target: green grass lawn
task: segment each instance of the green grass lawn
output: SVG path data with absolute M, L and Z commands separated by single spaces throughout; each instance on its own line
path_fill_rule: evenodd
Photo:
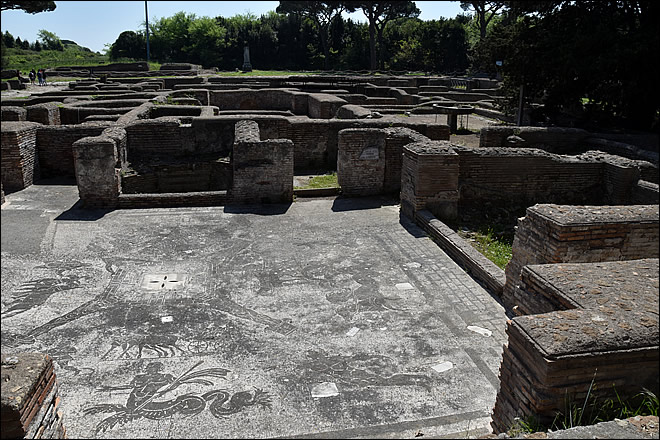
M 230 76 L 285 76 L 307 74 L 313 75 L 321 73 L 320 71 L 307 71 L 305 72 L 293 71 L 265 70 L 254 70 L 249 72 L 233 71 L 226 71 L 218 72 L 216 75 L 225 77 Z
M 331 188 L 335 188 L 339 187 L 338 182 L 337 174 L 338 173 L 334 172 L 330 174 L 316 176 L 311 179 L 307 185 L 303 186 L 296 186 L 295 189 L 308 189 Z
M 16 69 L 21 71 L 23 75 L 27 76 L 28 72 L 33 68 L 36 70 L 41 68 L 50 69 L 58 67 L 79 66 L 90 66 L 124 62 L 136 62 L 136 60 L 128 59 L 111 60 L 108 56 L 93 52 L 72 48 L 68 48 L 63 51 L 49 50 L 36 51 L 21 49 L 11 48 L 7 50 L 7 67 L 4 69 Z M 159 70 L 162 64 L 155 62 L 149 62 L 150 70 Z

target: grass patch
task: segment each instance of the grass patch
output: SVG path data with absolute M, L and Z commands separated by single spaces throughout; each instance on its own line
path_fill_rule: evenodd
M 316 176 L 310 179 L 307 185 L 303 186 L 297 186 L 293 189 L 309 189 L 332 188 L 339 188 L 337 174 L 338 173 L 334 172 L 330 174 Z
M 571 402 L 568 398 L 565 411 L 557 414 L 550 428 L 554 430 L 569 429 L 578 426 L 586 426 L 616 419 L 624 419 L 637 416 L 658 415 L 659 399 L 654 393 L 646 389 L 623 401 L 614 387 L 615 398 L 608 398 L 600 401 L 593 391 L 593 380 L 583 403 Z
M 625 419 L 637 416 L 658 416 L 658 410 L 660 406 L 660 402 L 657 396 L 649 390 L 645 389 L 628 399 L 622 400 L 613 384 L 614 398 L 606 398 L 599 401 L 594 384 L 596 373 L 592 381 L 583 402 L 577 402 L 567 396 L 565 400 L 565 411 L 557 412 L 550 426 L 544 426 L 538 422 L 536 418 L 531 416 L 523 420 L 516 418 L 514 423 L 507 433 L 511 436 L 526 433 L 546 431 L 550 429 L 554 431 L 568 429 L 580 426 L 588 426 L 617 419 Z
M 513 232 L 508 232 L 500 225 L 490 226 L 492 225 L 482 225 L 473 230 L 463 227 L 457 228 L 457 234 L 468 241 L 481 253 L 503 270 L 510 260 L 512 256 Z
M 231 77 L 237 76 L 241 77 L 248 76 L 280 76 L 303 75 L 307 74 L 311 75 L 315 75 L 320 73 L 320 71 L 307 71 L 305 72 L 293 71 L 265 70 L 252 70 L 254 71 L 246 72 L 237 71 L 218 72 L 216 75 L 224 77 L 230 76 Z

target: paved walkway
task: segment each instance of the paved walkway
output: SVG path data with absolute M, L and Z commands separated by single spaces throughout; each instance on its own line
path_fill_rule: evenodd
M 100 211 L 77 210 L 77 187 L 42 183 L 9 195 L 2 211 L 2 352 L 36 351 L 49 353 L 56 362 L 64 424 L 70 438 L 263 438 L 267 437 L 390 438 L 477 436 L 489 432 L 489 415 L 495 400 L 506 318 L 503 308 L 439 249 L 418 227 L 400 219 L 396 202 L 381 198 L 300 200 L 288 206 L 194 208 Z

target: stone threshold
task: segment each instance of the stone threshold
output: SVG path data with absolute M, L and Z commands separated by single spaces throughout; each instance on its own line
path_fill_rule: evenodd
M 132 194 L 121 194 L 118 198 L 117 207 L 123 209 L 161 207 L 184 207 L 207 206 L 222 206 L 226 204 L 228 200 L 227 191 L 204 191 L 202 192 L 172 193 L 154 193 Z
M 330 188 L 320 188 L 298 189 L 294 189 L 293 192 L 295 196 L 300 197 L 321 197 L 336 196 L 340 194 L 340 187 L 332 187 Z

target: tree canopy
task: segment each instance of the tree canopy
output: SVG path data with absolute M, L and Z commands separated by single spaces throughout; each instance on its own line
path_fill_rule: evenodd
M 307 18 L 313 21 L 317 28 L 323 51 L 324 69 L 328 70 L 330 63 L 330 55 L 329 34 L 330 24 L 346 10 L 352 11 L 353 9 L 346 2 L 336 1 L 332 2 L 312 1 L 281 1 L 275 12 L 286 14 L 297 14 Z
M 360 8 L 368 19 L 369 25 L 371 70 L 375 70 L 379 68 L 384 69 L 383 48 L 383 32 L 388 22 L 397 18 L 404 17 L 415 17 L 419 16 L 420 12 L 413 1 L 365 2 L 350 1 L 346 3 L 355 9 Z
M 30 0 L 18 1 L 11 1 L 1 0 L 0 5 L 0 10 L 4 11 L 7 10 L 22 10 L 27 13 L 34 14 L 42 12 L 48 12 L 52 11 L 56 9 L 56 5 L 54 1 L 34 1 Z
M 538 102 L 544 105 L 542 116 L 547 122 L 559 123 L 558 115 L 570 113 L 574 115 L 576 124 L 598 121 L 603 124 L 616 122 L 630 127 L 648 128 L 657 123 L 660 103 L 658 82 L 649 78 L 660 49 L 657 27 L 660 9 L 654 1 L 544 1 L 540 2 L 508 2 L 509 10 L 506 18 L 496 25 L 491 36 L 477 44 L 474 53 L 475 62 L 481 69 L 494 71 L 496 60 L 503 60 L 502 71 L 511 106 L 515 106 L 516 92 L 520 85 L 524 86 L 526 100 Z

